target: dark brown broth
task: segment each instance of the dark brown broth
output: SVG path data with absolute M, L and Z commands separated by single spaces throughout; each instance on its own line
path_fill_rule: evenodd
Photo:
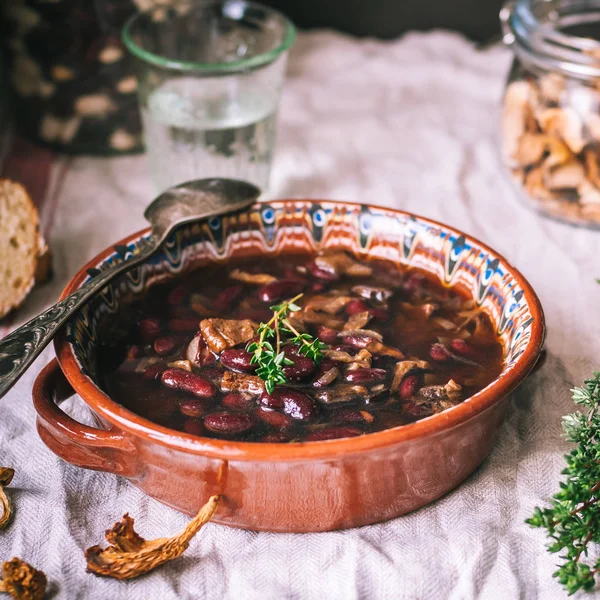
M 291 427 L 280 430 L 255 418 L 260 405 L 259 398 L 252 398 L 247 411 L 255 422 L 250 430 L 238 435 L 219 435 L 203 427 L 203 417 L 191 418 L 182 414 L 179 409 L 183 402 L 195 398 L 192 394 L 165 387 L 159 378 L 148 380 L 140 370 L 158 357 L 151 345 L 141 336 L 139 323 L 145 318 L 159 318 L 162 337 L 175 333 L 178 338 L 177 349 L 158 360 L 166 368 L 168 363 L 181 359 L 202 318 L 189 305 L 199 293 L 204 303 L 212 301 L 223 290 L 239 283 L 227 277 L 233 268 L 285 278 L 297 272 L 311 257 L 303 256 L 286 258 L 253 260 L 232 265 L 204 267 L 168 284 L 155 286 L 139 301 L 122 309 L 99 351 L 99 368 L 104 388 L 110 397 L 135 413 L 163 426 L 204 436 L 249 441 L 300 441 L 320 431 L 330 432 L 332 438 L 381 430 L 412 422 L 448 406 L 422 404 L 415 400 L 401 400 L 398 393 L 385 392 L 371 399 L 331 406 L 318 402 L 318 416 L 307 420 L 291 419 Z M 325 287 L 318 295 L 334 289 L 340 296 L 358 284 L 384 286 L 395 291 L 386 308 L 391 317 L 387 322 L 372 321 L 364 328 L 381 333 L 385 344 L 399 349 L 408 357 L 416 357 L 431 363 L 432 373 L 419 374 L 421 386 L 444 385 L 451 379 L 461 385 L 460 402 L 494 381 L 501 371 L 502 350 L 487 316 L 479 312 L 479 326 L 475 327 L 476 318 L 460 330 L 449 331 L 440 324 L 447 320 L 464 324 L 469 315 L 458 317 L 458 311 L 470 312 L 464 298 L 418 271 L 399 271 L 396 265 L 386 262 L 372 262 L 373 276 L 360 278 L 344 276 L 336 281 L 323 281 L 305 274 L 310 283 Z M 262 302 L 256 295 L 261 286 L 241 284 L 244 290 L 228 312 L 217 316 L 229 319 L 251 318 L 257 322 L 267 321 L 270 316 L 269 303 Z M 431 346 L 442 340 L 448 347 L 450 339 L 466 335 L 471 354 L 478 364 L 469 364 L 453 358 L 445 362 L 436 362 L 430 357 Z M 396 358 L 373 355 L 372 367 L 387 369 L 386 386 L 392 381 Z M 225 410 L 220 402 L 224 395 L 220 391 L 216 398 L 206 402 L 206 414 Z M 290 385 L 313 396 L 312 378 Z M 441 306 L 428 318 L 419 305 L 433 303 Z M 193 372 L 214 376 L 219 361 Z M 173 304 L 174 288 L 186 289 L 185 297 Z M 299 304 L 305 305 L 314 293 L 307 288 Z M 369 300 L 370 307 L 381 309 L 385 304 Z M 361 414 L 366 414 L 371 422 L 355 422 Z M 189 330 L 173 332 L 173 326 L 184 329 L 187 322 Z M 308 331 L 315 336 L 316 326 L 309 326 Z

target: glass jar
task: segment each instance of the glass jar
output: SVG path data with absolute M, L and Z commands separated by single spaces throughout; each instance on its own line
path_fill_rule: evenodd
M 505 43 L 513 49 L 515 56 L 504 93 L 502 123 L 502 158 L 513 179 L 528 202 L 543 213 L 573 224 L 600 227 L 600 40 L 600 0 L 516 0 L 507 3 L 500 13 Z

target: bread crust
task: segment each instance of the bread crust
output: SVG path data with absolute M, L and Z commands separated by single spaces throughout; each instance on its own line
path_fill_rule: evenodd
M 31 198 L 23 185 L 10 179 L 0 178 L 0 203 L 9 203 L 9 196 L 16 197 L 25 211 L 28 227 L 23 227 L 23 232 L 33 229 L 34 238 L 30 239 L 27 235 L 27 243 L 24 247 L 22 256 L 19 265 L 18 278 L 12 282 L 0 281 L 0 285 L 10 286 L 10 291 L 0 298 L 0 318 L 22 305 L 36 282 L 48 279 L 50 272 L 50 254 L 47 246 L 40 231 L 39 214 Z M 6 253 L 16 236 L 10 236 L 8 231 L 2 231 L 3 225 L 0 221 L 0 246 L 4 246 Z M 32 248 L 36 249 L 33 253 L 26 251 Z M 25 237 L 25 232 L 19 234 Z M 13 249 L 13 253 L 19 250 Z

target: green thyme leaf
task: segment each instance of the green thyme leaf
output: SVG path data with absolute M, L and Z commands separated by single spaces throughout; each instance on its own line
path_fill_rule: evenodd
M 252 353 L 251 364 L 257 365 L 256 373 L 265 383 L 266 392 L 271 394 L 277 385 L 285 384 L 287 380 L 282 367 L 294 364 L 293 360 L 286 357 L 282 347 L 286 344 L 299 344 L 298 352 L 308 357 L 317 363 L 322 359 L 323 353 L 327 346 L 317 339 L 306 333 L 299 333 L 287 319 L 289 313 L 301 310 L 300 306 L 295 303 L 303 294 L 299 294 L 295 298 L 269 307 L 273 312 L 273 316 L 268 323 L 261 323 L 257 329 L 258 341 L 251 342 L 246 348 L 248 352 Z
M 545 529 L 552 541 L 548 548 L 549 552 L 559 553 L 562 562 L 554 575 L 570 595 L 582 589 L 588 591 L 594 588 L 597 575 L 600 571 L 600 558 L 593 562 L 588 558 L 589 546 L 600 542 L 600 373 L 596 371 L 592 378 L 585 380 L 583 386 L 572 390 L 573 400 L 585 410 L 565 416 L 562 424 L 567 440 L 577 445 L 565 458 L 566 468 L 562 471 L 566 479 L 559 483 L 559 490 L 550 501 L 550 506 L 545 508 L 536 507 L 533 514 L 526 522 L 533 527 Z

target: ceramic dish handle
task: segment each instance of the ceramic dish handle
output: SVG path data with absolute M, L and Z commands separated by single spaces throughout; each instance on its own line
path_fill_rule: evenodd
M 61 410 L 58 404 L 75 393 L 54 358 L 41 372 L 35 382 L 33 389 L 33 403 L 38 414 L 37 428 L 42 441 L 56 454 L 65 461 L 83 468 L 105 471 L 128 477 L 134 476 L 136 460 L 134 454 L 135 447 L 119 432 L 100 429 L 84 425 L 76 421 Z

